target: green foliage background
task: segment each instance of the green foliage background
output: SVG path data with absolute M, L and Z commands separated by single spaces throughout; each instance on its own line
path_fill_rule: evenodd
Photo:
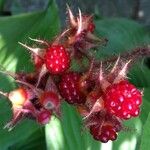
M 17 125 L 13 131 L 9 132 L 3 129 L 3 127 L 7 121 L 11 118 L 11 106 L 9 102 L 2 97 L 0 101 L 0 150 L 35 150 L 33 149 L 42 150 L 97 150 L 101 149 L 114 150 L 122 150 L 126 149 L 131 150 L 146 150 L 150 145 L 149 139 L 150 137 L 150 113 L 150 69 L 140 60 L 131 70 L 129 74 L 130 80 L 141 89 L 144 89 L 144 95 L 141 115 L 137 118 L 125 122 L 125 125 L 129 127 L 133 130 L 119 133 L 118 138 L 115 142 L 109 142 L 106 144 L 102 144 L 99 142 L 93 140 L 89 133 L 83 130 L 82 125 L 82 120 L 76 112 L 74 108 L 64 103 L 62 109 L 62 116 L 61 121 L 53 117 L 49 124 L 44 127 L 39 126 L 35 122 L 28 120 L 23 121 L 21 124 Z M 57 6 L 55 2 L 51 0 L 48 6 L 44 11 L 33 13 L 29 13 L 7 17 L 0 17 L 0 64 L 8 70 L 15 71 L 21 71 L 23 70 L 28 72 L 33 69 L 29 53 L 18 44 L 18 40 L 24 43 L 33 44 L 29 41 L 28 37 L 50 40 L 60 32 L 60 23 Z M 100 20 L 95 20 L 96 26 L 96 34 L 99 36 L 103 36 L 109 39 L 108 45 L 99 49 L 97 58 L 101 59 L 117 53 L 118 54 L 136 47 L 149 44 L 150 40 L 150 30 L 133 21 L 121 18 L 114 18 L 112 19 L 104 18 Z M 14 81 L 10 78 L 0 74 L 0 89 L 6 91 L 16 88 Z M 3 4 L 1 0 L 0 4 Z

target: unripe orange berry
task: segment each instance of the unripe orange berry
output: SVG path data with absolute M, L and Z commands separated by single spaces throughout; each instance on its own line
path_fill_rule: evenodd
M 22 88 L 19 88 L 15 90 L 10 92 L 8 96 L 9 100 L 11 101 L 13 106 L 20 107 L 22 107 L 25 102 L 27 99 L 28 95 L 26 89 L 25 89 L 21 87 Z

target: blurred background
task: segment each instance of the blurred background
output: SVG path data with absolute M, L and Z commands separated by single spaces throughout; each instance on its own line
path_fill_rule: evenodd
M 89 1 L 83 0 L 56 0 L 57 3 L 59 8 L 60 13 L 59 13 L 63 23 L 65 21 L 64 18 L 66 10 L 66 4 L 70 4 L 69 5 L 74 11 L 76 13 L 79 7 L 82 11 L 89 13 L 91 13 L 98 17 L 124 17 L 135 20 L 145 25 L 149 25 L 150 23 L 150 15 L 149 11 L 150 7 L 150 1 L 148 0 L 87 0 Z M 1 0 L 2 5 L 1 6 L 1 15 L 11 15 L 23 13 L 36 11 L 43 10 L 47 7 L 48 3 L 49 0 Z
M 149 45 L 150 41 L 150 0 L 0 0 L 0 65 L 7 70 L 14 71 L 24 71 L 29 72 L 33 71 L 33 65 L 29 53 L 23 48 L 19 46 L 18 41 L 32 45 L 34 44 L 28 39 L 28 37 L 45 39 L 51 41 L 66 25 L 66 4 L 67 2 L 75 14 L 78 12 L 78 8 L 80 8 L 82 12 L 92 14 L 94 15 L 94 19 L 96 26 L 96 34 L 99 36 L 105 37 L 109 39 L 108 46 L 99 48 L 97 56 L 98 59 L 107 57 L 116 54 L 131 50 L 141 46 Z M 13 131 L 9 132 L 3 129 L 4 125 L 11 119 L 11 105 L 2 97 L 0 104 L 0 150 L 61 150 L 149 150 L 150 144 L 149 140 L 150 136 L 150 114 L 149 116 L 150 108 L 150 60 L 148 56 L 135 64 L 129 73 L 129 79 L 139 88 L 144 90 L 144 94 L 143 103 L 140 116 L 125 122 L 125 126 L 130 130 L 119 133 L 118 138 L 115 142 L 109 142 L 106 144 L 102 144 L 94 140 L 93 139 L 90 134 L 82 129 L 82 120 L 73 107 L 69 107 L 65 102 L 62 107 L 62 117 L 59 121 L 57 118 L 53 117 L 49 124 L 44 127 L 42 127 L 35 122 L 29 120 L 25 120 L 15 127 Z M 16 85 L 12 79 L 1 74 L 0 75 L 0 90 L 9 91 L 15 88 Z

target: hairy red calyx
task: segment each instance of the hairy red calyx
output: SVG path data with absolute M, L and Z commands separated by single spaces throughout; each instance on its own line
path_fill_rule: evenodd
M 52 110 L 57 112 L 61 110 L 59 110 L 60 108 L 60 106 L 61 102 L 59 97 L 58 94 L 51 91 L 46 91 L 48 92 L 45 92 L 41 95 L 40 100 L 41 105 L 42 104 L 44 108 L 48 110 Z
M 42 109 L 42 110 L 36 113 L 36 118 L 38 123 L 42 125 L 47 125 L 45 124 L 49 123 L 50 119 L 51 119 L 51 115 L 52 115 L 51 111 L 45 110 L 47 109 Z

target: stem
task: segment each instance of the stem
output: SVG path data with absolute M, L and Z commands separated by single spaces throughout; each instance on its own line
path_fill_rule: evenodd
M 3 95 L 4 97 L 8 97 L 8 93 L 7 93 L 0 91 L 0 95 Z
M 125 61 L 130 60 L 131 60 L 130 66 L 131 65 L 135 63 L 135 62 L 144 57 L 149 57 L 150 55 L 150 47 L 139 47 L 132 50 L 132 51 L 128 53 L 122 53 L 124 54 L 120 55 L 120 59 Z M 117 56 L 114 56 L 109 58 L 102 61 L 103 64 L 106 65 L 116 62 L 118 58 L 118 54 Z M 95 64 L 95 66 L 100 66 L 100 62 L 96 61 Z
M 17 77 L 17 74 L 13 73 L 9 71 L 1 71 L 0 69 L 0 73 L 2 73 L 11 77 L 14 79 L 18 78 Z

